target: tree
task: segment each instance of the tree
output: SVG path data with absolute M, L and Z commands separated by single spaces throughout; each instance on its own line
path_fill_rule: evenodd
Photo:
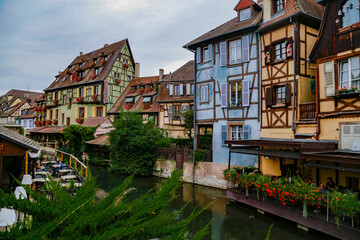
M 63 130 L 64 139 L 68 142 L 72 150 L 74 150 L 75 154 L 79 156 L 81 152 L 81 146 L 87 141 L 94 139 L 94 133 L 96 129 L 95 127 L 87 127 L 80 125 L 70 125 Z
M 0 188 L 0 207 L 12 208 L 26 214 L 31 217 L 17 223 L 8 231 L 0 231 L 0 239 L 156 239 L 160 238 L 183 239 L 188 239 L 187 226 L 204 210 L 195 210 L 189 217 L 179 220 L 177 218 L 186 206 L 175 212 L 170 212 L 165 209 L 170 202 L 176 198 L 176 190 L 182 185 L 179 180 L 182 175 L 182 171 L 174 171 L 169 179 L 159 187 L 158 191 L 152 190 L 130 202 L 126 195 L 132 190 L 128 188 L 134 176 L 129 177 L 119 186 L 113 190 L 103 199 L 96 199 L 97 186 L 94 179 L 90 175 L 81 188 L 77 189 L 75 196 L 71 196 L 55 181 L 46 182 L 48 188 L 54 196 L 54 200 L 49 199 L 46 194 L 42 194 L 26 186 L 26 191 L 33 200 L 25 199 L 17 200 L 14 194 L 7 194 Z M 202 239 L 208 233 L 209 223 L 195 235 L 193 239 Z
M 190 139 L 193 137 L 191 135 L 194 124 L 194 111 L 192 110 L 190 110 L 183 113 L 184 120 L 183 127 L 184 127 L 186 132 Z
M 165 138 L 165 133 L 155 125 L 153 121 L 151 121 L 144 123 L 141 114 L 134 112 L 127 112 L 121 111 L 118 118 L 113 123 L 114 129 L 109 133 L 110 153 L 110 158 L 112 166 L 112 169 L 124 174 L 133 174 L 147 176 L 153 173 L 156 161 L 155 150 L 157 144 Z

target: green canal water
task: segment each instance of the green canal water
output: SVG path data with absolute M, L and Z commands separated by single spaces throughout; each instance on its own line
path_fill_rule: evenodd
M 225 190 L 218 189 L 196 185 L 184 184 L 178 190 L 179 197 L 169 206 L 169 211 L 175 211 L 181 208 L 185 204 L 190 201 L 187 207 L 183 213 L 179 218 L 184 217 L 192 212 L 195 207 L 200 208 L 205 206 L 211 202 L 216 201 L 210 208 L 204 211 L 192 224 L 189 228 L 190 233 L 194 233 L 211 220 L 213 220 L 210 228 L 211 236 L 207 236 L 207 239 L 219 240 L 238 239 L 249 240 L 247 239 L 261 240 L 265 239 L 270 226 L 274 223 L 271 233 L 271 239 L 282 240 L 323 239 L 333 239 L 315 231 L 306 232 L 297 228 L 295 223 L 292 223 L 268 214 L 263 215 L 254 209 L 241 204 L 232 202 L 227 199 Z M 92 166 L 91 169 L 93 175 L 97 177 L 97 182 L 100 188 L 108 192 L 115 187 L 122 183 L 126 177 L 108 172 L 104 169 Z M 133 199 L 144 193 L 156 187 L 164 181 L 164 179 L 155 177 L 135 177 L 131 187 L 136 188 L 136 191 L 129 193 L 129 199 Z

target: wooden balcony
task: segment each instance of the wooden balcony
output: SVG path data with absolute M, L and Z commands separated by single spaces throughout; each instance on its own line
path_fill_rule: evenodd
M 316 103 L 314 102 L 310 102 L 312 103 L 305 103 L 299 104 L 300 110 L 300 119 L 298 120 L 305 121 L 314 121 L 316 116 Z

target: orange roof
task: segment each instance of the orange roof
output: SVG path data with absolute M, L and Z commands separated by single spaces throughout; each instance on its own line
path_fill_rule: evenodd
M 247 8 L 255 4 L 257 4 L 251 0 L 240 0 L 239 2 L 234 9 L 235 10 L 237 11 L 242 9 Z
M 63 133 L 63 129 L 67 128 L 66 127 L 50 126 L 47 126 L 43 127 L 38 127 L 27 131 L 31 133 L 35 133 L 52 134 L 61 134 Z
M 87 118 L 85 122 L 84 121 L 83 126 L 90 127 L 96 127 L 103 123 L 103 122 L 107 120 L 107 117 L 89 117 L 91 118 Z
M 105 134 L 106 135 L 101 135 L 101 136 L 95 139 L 85 142 L 86 144 L 95 145 L 101 145 L 99 146 L 105 145 L 109 145 L 108 138 L 109 136 Z

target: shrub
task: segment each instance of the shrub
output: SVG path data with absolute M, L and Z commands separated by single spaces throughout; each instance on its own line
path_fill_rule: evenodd
M 76 156 L 80 156 L 81 154 L 81 146 L 87 141 L 94 139 L 94 133 L 96 129 L 95 127 L 87 127 L 80 125 L 70 125 L 63 130 L 64 139 L 69 142 L 69 144 L 71 148 L 74 152 Z

